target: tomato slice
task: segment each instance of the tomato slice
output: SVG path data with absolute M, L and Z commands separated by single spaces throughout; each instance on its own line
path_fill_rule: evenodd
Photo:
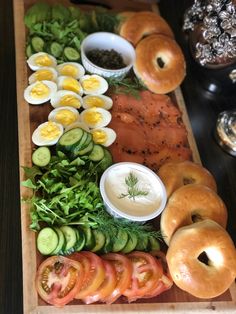
M 95 302 L 100 301 L 104 299 L 110 295 L 114 290 L 116 286 L 117 282 L 116 270 L 113 264 L 110 262 L 106 260 L 103 260 L 103 261 L 105 268 L 106 274 L 105 278 L 103 282 L 100 286 L 94 293 L 89 295 L 83 299 L 83 302 L 87 304 L 90 304 Z
M 133 269 L 132 278 L 131 284 L 127 290 L 122 294 L 128 298 L 128 302 L 132 302 L 138 299 L 143 297 L 151 292 L 155 288 L 158 281 L 161 277 L 163 273 L 162 267 L 158 264 L 153 256 L 149 254 L 144 252 L 135 251 L 127 255 L 131 261 L 133 265 Z
M 105 267 L 103 263 L 103 260 L 97 255 L 91 252 L 85 251 L 81 251 L 83 252 L 73 254 L 69 257 L 75 259 L 78 261 L 80 261 L 84 269 L 85 274 L 84 275 L 84 280 L 81 288 L 76 295 L 75 299 L 83 299 L 88 296 L 94 293 L 100 286 L 103 282 L 104 281 L 106 272 L 105 271 Z
M 169 272 L 168 265 L 166 259 L 166 257 L 164 253 L 160 251 L 153 251 L 149 253 L 153 256 L 156 257 L 156 262 L 160 265 L 158 266 L 163 268 L 163 273 L 161 277 L 158 281 L 156 286 L 150 293 L 145 296 L 145 298 L 150 298 L 154 297 L 171 288 L 173 284 L 173 281 Z
M 117 282 L 115 288 L 112 293 L 108 296 L 100 300 L 102 301 L 108 303 L 106 304 L 110 304 L 116 301 L 124 292 L 130 285 L 132 276 L 133 269 L 131 261 L 124 255 L 119 253 L 109 253 L 104 255 L 103 254 L 102 258 L 109 261 L 114 265 L 116 272 L 116 278 Z
M 40 265 L 37 271 L 36 276 L 36 288 L 39 295 L 42 299 L 48 303 L 56 306 L 61 307 L 70 302 L 74 298 L 81 287 L 83 282 L 83 270 L 82 266 L 78 261 L 74 261 L 65 257 L 61 256 L 52 256 L 43 261 Z

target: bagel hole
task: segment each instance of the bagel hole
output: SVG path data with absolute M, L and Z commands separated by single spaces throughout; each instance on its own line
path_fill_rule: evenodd
M 195 180 L 193 178 L 189 177 L 184 177 L 183 180 L 183 185 L 186 185 L 195 183 Z
M 198 214 L 197 213 L 193 213 L 191 217 L 193 223 L 200 222 L 198 221 L 202 221 L 202 217 Z
M 198 256 L 198 260 L 202 263 L 208 266 L 209 266 L 209 263 L 210 261 L 206 253 L 207 252 L 203 252 Z
M 156 61 L 158 65 L 161 69 L 164 68 L 165 64 L 164 60 L 162 59 L 164 58 L 158 57 Z

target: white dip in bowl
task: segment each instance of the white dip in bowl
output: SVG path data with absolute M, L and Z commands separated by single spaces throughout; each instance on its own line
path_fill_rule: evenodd
M 120 162 L 122 163 L 117 163 L 108 168 L 103 174 L 100 181 L 100 191 L 107 211 L 112 215 L 119 218 L 124 218 L 135 221 L 145 222 L 158 216 L 163 210 L 165 206 L 167 197 L 165 188 L 160 178 L 150 169 L 140 164 L 131 162 Z

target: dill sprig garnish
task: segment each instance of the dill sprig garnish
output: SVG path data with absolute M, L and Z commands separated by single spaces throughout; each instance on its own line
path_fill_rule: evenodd
M 122 198 L 128 197 L 129 199 L 133 199 L 133 201 L 135 201 L 135 197 L 141 196 L 145 196 L 148 195 L 148 191 L 144 191 L 139 189 L 137 186 L 138 182 L 138 179 L 131 171 L 126 179 L 125 177 L 125 182 L 128 188 L 127 189 L 127 193 L 121 193 L 119 196 L 120 200 Z
M 124 94 L 131 95 L 136 98 L 139 99 L 140 97 L 140 90 L 145 90 L 146 88 L 140 81 L 137 77 L 132 78 L 130 77 L 126 77 L 125 79 L 119 80 L 115 78 L 111 78 L 107 79 L 108 82 L 110 87 L 113 87 L 113 92 L 116 94 Z

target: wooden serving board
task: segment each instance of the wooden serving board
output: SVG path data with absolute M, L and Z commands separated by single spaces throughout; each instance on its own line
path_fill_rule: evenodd
M 213 310 L 220 312 L 231 313 L 236 312 L 236 290 L 234 284 L 229 290 L 219 297 L 209 300 L 198 299 L 182 291 L 175 286 L 161 295 L 154 299 L 139 300 L 138 302 L 130 304 L 124 303 L 121 298 L 113 305 L 99 304 L 94 305 L 74 304 L 68 305 L 61 309 L 43 303 L 38 296 L 35 287 L 34 279 L 40 258 L 36 250 L 35 239 L 35 233 L 29 229 L 30 220 L 29 215 L 29 209 L 27 205 L 22 203 L 21 210 L 22 242 L 23 270 L 23 277 L 24 313 L 91 313 L 121 313 L 125 312 L 145 314 L 159 311 L 167 313 L 191 313 L 197 311 L 200 313 L 207 313 Z M 19 158 L 20 180 L 24 180 L 24 174 L 20 166 L 31 166 L 31 157 L 33 146 L 31 139 L 32 131 L 42 122 L 46 121 L 47 113 L 49 109 L 48 105 L 36 106 L 29 105 L 24 99 L 23 94 L 28 82 L 29 71 L 27 67 L 25 55 L 26 31 L 23 20 L 24 15 L 27 9 L 37 1 L 31 0 L 14 0 L 15 39 L 16 59 L 17 99 L 18 121 L 19 147 Z M 153 10 L 158 14 L 158 9 L 154 2 L 150 1 L 140 1 L 131 0 L 127 1 L 103 0 L 96 3 L 102 3 L 107 7 L 119 11 Z M 193 154 L 193 161 L 201 163 L 184 102 L 180 88 L 177 88 L 171 95 L 172 98 L 182 112 L 182 118 L 188 132 L 188 142 Z M 21 196 L 25 198 L 30 195 L 30 190 L 20 186 Z M 57 2 L 64 4 L 72 4 L 65 0 Z M 81 5 L 85 10 L 89 7 L 86 5 Z M 50 0 L 49 3 L 55 3 L 56 1 Z

